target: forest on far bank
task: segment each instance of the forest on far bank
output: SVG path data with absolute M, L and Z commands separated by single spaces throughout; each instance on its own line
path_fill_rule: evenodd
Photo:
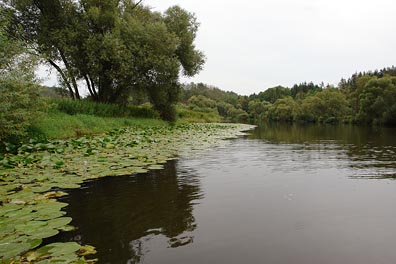
M 232 122 L 240 122 L 259 123 L 265 121 L 315 123 L 349 123 L 367 125 L 396 125 L 396 68 L 392 66 L 379 70 L 356 73 L 346 79 L 342 79 L 337 86 L 318 84 L 304 82 L 290 87 L 276 86 L 248 96 L 242 96 L 232 92 L 225 92 L 215 87 L 206 85 L 201 83 L 197 84 L 192 83 L 183 86 L 182 102 L 190 108 L 196 111 L 217 113 L 226 120 Z

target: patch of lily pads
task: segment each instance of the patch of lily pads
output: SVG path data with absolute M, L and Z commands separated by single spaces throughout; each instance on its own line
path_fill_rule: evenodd
M 42 246 L 43 239 L 54 236 L 60 232 L 71 231 L 74 227 L 70 225 L 72 219 L 66 216 L 62 209 L 68 204 L 57 201 L 57 197 L 65 196 L 68 188 L 79 188 L 81 183 L 86 180 L 108 176 L 130 175 L 163 168 L 162 164 L 181 155 L 186 156 L 200 153 L 209 148 L 227 143 L 224 139 L 235 138 L 253 126 L 237 124 L 185 124 L 187 125 L 152 127 L 148 128 L 134 127 L 112 131 L 100 136 L 89 136 L 68 140 L 56 140 L 48 142 L 37 142 L 33 140 L 19 147 L 8 145 L 8 150 L 13 153 L 6 154 L 0 163 L 0 263 L 87 263 L 96 261 L 84 258 L 96 252 L 92 246 L 83 246 L 73 242 L 51 244 Z

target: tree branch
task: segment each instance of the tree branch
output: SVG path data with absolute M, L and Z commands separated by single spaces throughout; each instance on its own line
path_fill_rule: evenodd
M 66 76 L 62 70 L 53 60 L 49 59 L 47 59 L 47 63 L 48 62 L 58 71 L 65 83 L 69 91 L 69 94 L 72 99 L 75 99 L 75 95 L 74 95 L 72 87 L 71 87 L 69 82 Z
M 139 4 L 143 2 L 143 0 L 139 0 L 132 8 L 131 10 L 135 9 Z

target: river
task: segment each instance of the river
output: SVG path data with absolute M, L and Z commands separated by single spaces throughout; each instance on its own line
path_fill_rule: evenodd
M 386 264 L 396 263 L 396 224 L 396 129 L 386 128 L 368 128 L 352 126 L 327 126 L 267 125 L 258 128 L 245 137 L 232 140 L 227 144 L 195 157 L 169 161 L 164 169 L 131 176 L 109 177 L 84 183 L 81 189 L 69 190 L 69 196 L 61 198 L 70 204 L 65 209 L 78 230 L 61 233 L 53 241 L 75 241 L 96 246 L 99 263 L 192 263 L 253 263 L 286 264 L 333 263 Z

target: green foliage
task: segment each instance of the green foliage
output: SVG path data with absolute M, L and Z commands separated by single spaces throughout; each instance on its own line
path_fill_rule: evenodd
M 247 123 L 249 122 L 249 117 L 247 113 L 243 110 L 239 108 L 236 108 L 232 106 L 232 107 L 229 108 L 227 112 L 227 120 L 232 122 Z
M 254 100 L 249 101 L 248 106 L 248 112 L 250 116 L 250 119 L 254 121 L 255 123 L 259 123 L 264 120 L 269 109 L 271 105 L 272 104 L 266 101 L 261 101 L 256 99 L 252 99 Z
M 217 111 L 212 110 L 208 110 L 197 107 L 195 108 L 191 108 L 186 106 L 182 104 L 178 104 L 180 105 L 177 105 L 177 115 L 179 119 L 181 122 L 200 123 L 209 123 L 220 122 L 224 119 L 219 115 Z
M 262 101 L 266 101 L 271 103 L 275 103 L 276 101 L 277 100 L 286 97 L 291 96 L 291 92 L 289 88 L 284 87 L 280 86 L 276 86 L 276 87 L 266 89 L 264 92 L 261 92 L 257 95 L 250 96 L 252 97 L 256 99 L 256 98 Z
M 222 102 L 230 104 L 234 106 L 235 107 L 237 107 L 238 103 L 238 98 L 239 98 L 238 94 L 237 94 L 233 92 L 220 90 L 219 88 L 212 86 L 206 85 L 202 83 L 191 83 L 189 84 L 183 85 L 183 95 L 182 100 L 183 102 L 187 102 L 189 98 L 193 96 L 197 96 L 201 95 L 217 102 Z
M 174 104 L 178 101 L 180 89 L 178 81 L 180 71 L 189 76 L 193 76 L 201 70 L 204 62 L 204 56 L 194 45 L 198 24 L 194 15 L 177 6 L 172 7 L 163 13 L 154 12 L 148 7 L 129 1 L 64 0 L 44 1 L 7 0 L 6 13 L 14 20 L 8 31 L 13 37 L 21 39 L 37 50 L 47 63 L 54 67 L 58 72 L 71 97 L 80 99 L 79 90 L 79 81 L 84 82 L 88 89 L 92 100 L 108 103 L 126 104 L 133 93 L 140 94 L 143 90 L 162 118 L 174 122 L 176 115 Z
M 373 77 L 364 87 L 359 96 L 359 110 L 357 118 L 359 121 L 370 124 L 379 124 L 396 125 L 396 77 L 385 77 L 380 79 Z
M 339 90 L 335 89 L 328 88 L 314 94 L 303 99 L 301 103 L 301 111 L 297 117 L 298 120 L 308 122 L 321 122 L 332 123 L 340 121 L 348 114 L 348 103 L 343 94 Z
M 245 107 L 247 111 L 248 97 L 244 96 L 238 96 L 236 93 L 223 91 L 218 88 L 199 83 L 197 84 L 192 83 L 183 86 L 183 101 L 188 104 L 190 109 L 195 111 L 208 113 L 212 112 L 216 116 L 220 115 L 225 121 L 232 122 L 241 122 L 245 123 L 249 122 L 249 116 L 244 109 Z
M 286 98 L 279 99 L 272 105 L 271 106 L 268 111 L 268 116 L 270 120 L 287 122 L 291 122 L 294 121 L 296 116 L 299 112 L 299 107 L 297 103 L 291 98 L 293 97 L 284 97 Z
M 26 130 L 38 116 L 39 111 L 41 104 L 39 100 L 39 93 L 38 86 L 34 80 L 33 69 L 35 61 L 31 56 L 26 55 L 26 50 L 21 46 L 19 42 L 13 41 L 7 38 L 2 30 L 0 33 L 0 103 L 0 142 L 7 140 L 17 140 L 27 135 Z
M 174 6 L 165 11 L 164 17 L 164 22 L 169 30 L 175 34 L 179 38 L 180 43 L 175 52 L 180 62 L 183 67 L 184 74 L 188 76 L 193 76 L 199 72 L 202 68 L 204 61 L 204 57 L 203 53 L 195 49 L 195 47 L 193 43 L 197 33 L 199 25 L 196 18 L 194 14 L 190 13 L 183 9 L 178 6 Z
M 324 85 L 318 86 L 320 85 L 315 85 L 315 84 L 311 82 L 307 83 L 305 82 L 300 84 L 296 84 L 290 89 L 291 93 L 291 96 L 294 98 L 298 98 L 302 99 L 303 98 L 307 95 L 309 94 L 313 94 L 317 92 L 322 91 Z
M 213 100 L 201 95 L 197 95 L 199 96 L 192 96 L 192 97 L 188 99 L 188 102 L 192 109 L 195 106 L 202 108 L 216 109 L 216 101 Z
M 130 105 L 126 106 L 122 106 L 115 104 L 94 102 L 87 99 L 80 100 L 62 99 L 59 99 L 51 101 L 57 110 L 65 113 L 71 115 L 81 114 L 98 116 L 99 117 L 130 117 L 153 118 L 157 118 L 158 114 L 152 109 L 151 105 L 148 104 L 140 106 L 136 106 Z

